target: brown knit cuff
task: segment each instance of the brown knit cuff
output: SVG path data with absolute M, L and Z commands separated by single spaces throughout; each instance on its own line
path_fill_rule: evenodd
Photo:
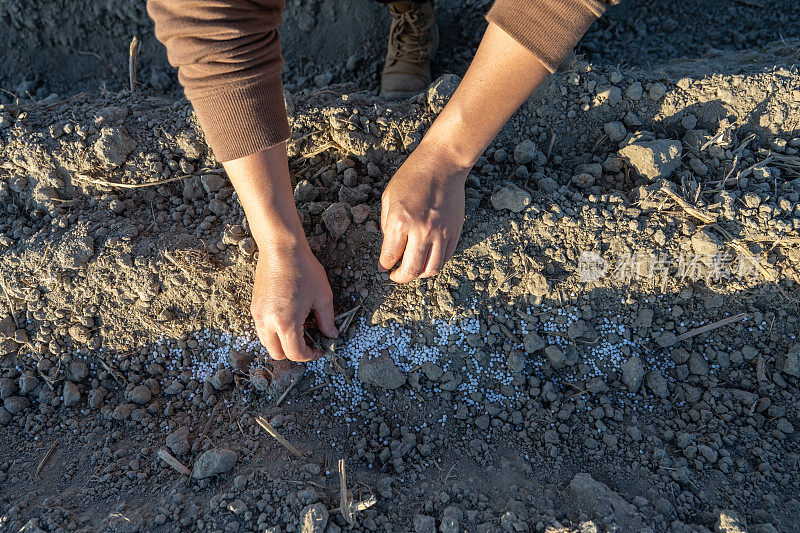
M 192 104 L 209 145 L 218 161 L 223 162 L 250 155 L 271 147 L 287 140 L 291 134 L 287 118 L 282 83 L 280 77 L 263 78 L 253 83 L 240 87 L 223 88 L 201 96 L 186 93 Z
M 572 50 L 589 27 L 605 10 L 606 2 L 595 0 L 546 0 L 542 1 L 520 0 L 496 0 L 486 17 L 488 21 L 494 23 L 533 53 L 545 66 L 551 72 L 555 72 L 562 59 Z

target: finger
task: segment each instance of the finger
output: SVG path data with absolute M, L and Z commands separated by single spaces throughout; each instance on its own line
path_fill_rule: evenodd
M 314 302 L 314 312 L 318 327 L 323 334 L 330 338 L 334 338 L 338 336 L 338 331 L 334 322 L 334 314 L 332 298 L 331 296 L 327 294 Z
M 267 350 L 271 358 L 275 360 L 280 360 L 287 359 L 281 347 L 281 344 L 276 333 L 272 332 L 267 332 L 263 334 L 259 334 L 262 343 Z
M 444 258 L 444 262 L 448 261 L 453 255 L 457 246 L 459 239 L 458 237 L 450 240 L 447 245 L 446 252 Z
M 431 245 L 420 238 L 415 236 L 410 236 L 404 252 L 401 266 L 390 275 L 390 279 L 397 283 L 405 283 L 414 280 L 423 272 L 428 256 Z
M 389 231 L 384 234 L 384 238 L 379 259 L 379 269 L 383 272 L 387 271 L 393 267 L 403 256 L 407 243 L 408 237 L 406 233 L 395 231 Z
M 311 347 L 306 343 L 302 326 L 298 324 L 295 328 L 291 328 L 278 332 L 278 336 L 281 342 L 281 346 L 287 358 L 293 361 L 300 362 L 306 362 L 315 360 L 322 355 L 320 351 Z
M 434 276 L 440 272 L 445 261 L 445 257 L 447 242 L 445 242 L 443 238 L 440 237 L 435 240 L 431 246 L 427 262 L 420 277 L 425 278 Z

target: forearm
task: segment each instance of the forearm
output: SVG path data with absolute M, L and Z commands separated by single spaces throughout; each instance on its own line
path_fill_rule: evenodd
M 475 57 L 454 95 L 426 134 L 425 141 L 449 152 L 454 161 L 465 168 L 471 168 L 492 140 L 511 116 L 548 74 L 548 69 L 528 50 L 495 24 L 490 23 L 485 33 Z
M 244 157 L 222 163 L 237 193 L 241 204 L 247 216 L 249 226 L 255 240 L 261 249 L 272 246 L 296 246 L 306 242 L 301 223 L 294 202 L 288 166 L 285 143 L 281 143 L 273 147 Z

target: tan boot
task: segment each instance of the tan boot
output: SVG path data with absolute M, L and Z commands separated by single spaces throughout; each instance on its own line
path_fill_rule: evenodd
M 434 9 L 432 2 L 419 3 L 408 1 L 398 1 L 390 3 L 390 9 L 393 19 L 391 26 L 386 60 L 382 76 L 381 96 L 392 98 L 407 98 L 425 90 L 430 84 L 430 65 L 438 43 Z

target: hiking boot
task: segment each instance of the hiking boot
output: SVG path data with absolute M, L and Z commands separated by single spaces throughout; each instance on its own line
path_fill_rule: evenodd
M 430 84 L 430 65 L 438 43 L 438 38 L 433 3 L 430 1 L 422 3 L 409 1 L 399 1 L 390 3 L 390 9 L 393 19 L 391 26 L 387 54 L 382 79 L 381 96 L 392 98 L 406 98 L 424 91 Z

